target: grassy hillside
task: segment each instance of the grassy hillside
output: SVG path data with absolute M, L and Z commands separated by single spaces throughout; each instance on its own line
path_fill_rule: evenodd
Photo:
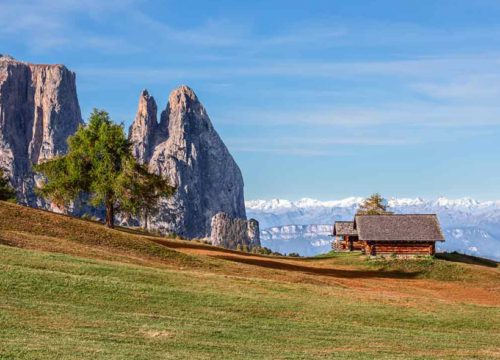
M 210 359 L 214 358 L 233 359 L 492 359 L 500 358 L 500 271 L 497 263 L 455 254 L 442 256 L 436 260 L 382 262 L 362 260 L 358 254 L 341 254 L 311 259 L 288 259 L 246 254 L 188 242 L 161 239 L 126 230 L 109 230 L 95 223 L 0 202 L 0 359 Z

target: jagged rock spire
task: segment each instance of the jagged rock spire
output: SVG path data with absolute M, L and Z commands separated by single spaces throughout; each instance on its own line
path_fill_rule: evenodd
M 147 127 L 143 119 L 148 118 L 153 119 L 153 107 L 147 111 L 140 111 L 147 108 L 147 96 L 141 96 L 138 116 L 130 131 L 130 138 L 135 140 L 134 152 L 138 158 L 149 159 L 148 163 L 150 170 L 168 177 L 173 185 L 179 186 L 174 198 L 163 203 L 161 213 L 152 223 L 162 230 L 174 232 L 189 237 L 209 238 L 211 233 L 211 220 L 216 213 L 224 212 L 236 219 L 246 219 L 244 200 L 244 184 L 241 172 L 228 150 L 215 130 L 203 106 L 192 89 L 186 86 L 181 86 L 170 93 L 168 106 L 162 113 L 160 123 L 155 129 L 150 123 Z M 141 144 L 140 137 L 144 139 Z
M 149 95 L 148 91 L 144 89 L 141 94 L 139 101 L 137 114 L 134 122 L 129 129 L 129 140 L 133 142 L 133 153 L 140 163 L 145 163 L 149 162 L 150 157 L 153 146 L 155 131 L 157 127 L 157 105 L 154 97 Z

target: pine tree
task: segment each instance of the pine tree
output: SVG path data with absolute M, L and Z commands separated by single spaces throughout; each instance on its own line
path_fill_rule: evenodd
M 145 230 L 149 230 L 149 218 L 159 213 L 161 199 L 166 199 L 172 196 L 176 192 L 176 187 L 170 186 L 168 181 L 160 175 L 149 173 L 147 165 L 141 165 L 136 162 L 128 161 L 124 170 L 127 175 L 121 178 L 121 182 L 117 185 L 120 192 L 130 194 L 122 200 L 122 209 L 129 213 L 143 217 Z
M 106 218 L 105 223 L 107 227 L 114 228 L 115 213 L 119 213 L 136 216 L 145 204 L 143 200 L 146 189 L 145 183 L 151 181 L 158 185 L 154 195 L 161 197 L 165 193 L 157 190 L 169 187 L 166 179 L 161 179 L 156 175 L 148 173 L 146 169 L 140 166 L 132 155 L 131 148 L 132 144 L 126 138 L 123 127 L 112 122 L 107 111 L 95 109 L 89 118 L 89 124 L 85 127 L 81 126 L 75 134 L 68 139 L 69 150 L 67 154 L 35 166 L 35 171 L 43 173 L 47 180 L 37 191 L 42 196 L 61 206 L 66 206 L 69 201 L 78 199 L 82 193 L 89 194 L 89 203 L 94 206 L 104 206 L 106 210 Z
M 13 203 L 17 202 L 16 201 L 16 194 L 14 190 L 10 185 L 8 179 L 4 177 L 4 172 L 1 168 L 0 171 L 0 201 L 5 201 Z
M 358 214 L 363 215 L 375 215 L 392 214 L 394 213 L 388 210 L 388 205 L 384 204 L 385 200 L 380 194 L 375 193 L 363 202 L 360 206 L 358 210 Z

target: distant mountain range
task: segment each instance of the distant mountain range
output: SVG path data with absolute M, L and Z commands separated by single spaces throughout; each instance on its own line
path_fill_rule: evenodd
M 305 198 L 294 202 L 278 199 L 268 201 L 260 200 L 246 202 L 247 216 L 259 220 L 261 229 L 261 241 L 262 245 L 281 252 L 297 252 L 302 255 L 311 256 L 329 251 L 331 238 L 327 236 L 332 230 L 334 222 L 340 220 L 352 220 L 359 205 L 365 200 L 360 197 L 353 197 L 342 200 L 322 202 L 317 200 Z M 387 201 L 390 209 L 396 213 L 437 213 L 446 237 L 446 242 L 438 245 L 438 250 L 445 251 L 455 251 L 493 259 L 500 260 L 500 201 L 490 201 L 482 202 L 469 198 L 454 200 L 443 198 L 433 200 L 398 198 L 392 198 Z

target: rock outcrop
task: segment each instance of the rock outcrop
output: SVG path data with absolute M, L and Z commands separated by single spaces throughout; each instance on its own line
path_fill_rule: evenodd
M 76 76 L 63 65 L 43 65 L 33 64 L 17 61 L 11 57 L 0 55 L 0 167 L 5 170 L 18 194 L 18 199 L 22 204 L 38 207 L 47 207 L 44 201 L 35 195 L 34 188 L 37 180 L 32 170 L 31 164 L 37 164 L 42 160 L 65 154 L 67 150 L 67 138 L 77 130 L 79 125 L 83 123 L 76 90 Z
M 238 219 L 234 219 L 226 213 L 221 212 L 217 214 L 212 218 L 211 227 L 211 241 L 213 245 L 232 249 L 236 249 L 240 244 L 242 248 L 246 247 L 250 250 L 255 247 L 261 247 L 260 238 L 259 223 L 254 219 L 246 220 Z
M 152 226 L 164 232 L 173 232 L 189 238 L 210 238 L 212 227 L 212 216 L 225 211 L 231 218 L 246 220 L 242 173 L 214 128 L 204 108 L 193 91 L 188 86 L 182 86 L 171 93 L 167 107 L 162 113 L 160 122 L 156 124 L 156 102 L 145 90 L 141 95 L 137 117 L 129 132 L 129 137 L 134 143 L 133 151 L 139 160 L 149 165 L 150 170 L 168 177 L 173 185 L 178 187 L 175 196 L 162 204 L 160 215 L 153 219 Z

